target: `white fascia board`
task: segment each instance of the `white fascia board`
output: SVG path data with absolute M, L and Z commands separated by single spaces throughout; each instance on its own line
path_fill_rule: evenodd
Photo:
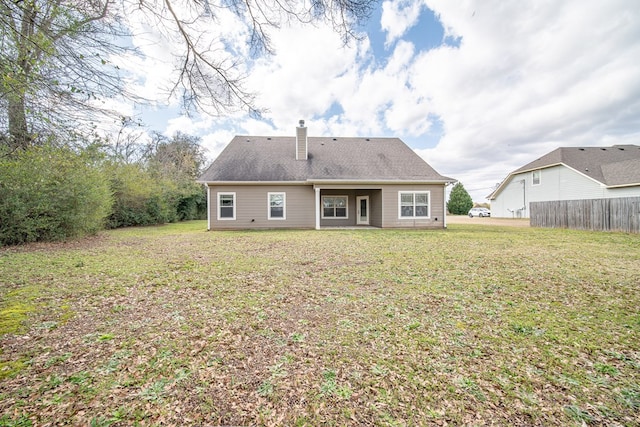
M 195 181 L 210 186 L 221 186 L 244 185 L 262 185 L 266 186 L 281 185 L 309 185 L 309 183 L 304 181 Z
M 606 186 L 606 188 L 610 189 L 617 188 L 622 188 L 638 186 L 640 187 L 640 182 L 636 183 L 622 184 Z
M 433 184 L 443 185 L 456 181 L 444 180 L 431 180 L 427 181 L 423 180 L 383 180 L 351 179 L 347 180 L 341 179 L 308 179 L 307 183 L 315 185 L 435 185 Z

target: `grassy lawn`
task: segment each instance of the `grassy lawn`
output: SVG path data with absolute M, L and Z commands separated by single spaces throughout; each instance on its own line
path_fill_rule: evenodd
M 0 425 L 62 424 L 81 425 L 402 425 L 640 425 L 640 236 L 629 234 L 451 224 L 447 231 L 340 230 L 310 231 L 206 232 L 204 221 L 157 227 L 114 230 L 83 241 L 0 249 Z

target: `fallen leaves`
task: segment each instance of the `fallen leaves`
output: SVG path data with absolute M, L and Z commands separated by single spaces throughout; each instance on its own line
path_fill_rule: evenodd
M 577 423 L 638 424 L 640 351 L 637 313 L 640 277 L 636 265 L 640 252 L 636 241 L 619 233 L 602 240 L 599 234 L 533 229 L 514 229 L 497 233 L 479 226 L 451 226 L 447 232 L 367 230 L 353 231 L 182 232 L 179 225 L 157 233 L 151 228 L 113 231 L 81 243 L 27 247 L 2 253 L 0 293 L 27 292 L 36 310 L 24 318 L 25 333 L 8 333 L 2 337 L 0 396 L 0 420 L 9 423 L 28 419 L 35 424 L 154 425 L 164 424 L 307 425 L 333 424 L 354 425 L 449 425 L 472 424 L 528 425 Z M 578 269 L 581 262 L 595 267 Z

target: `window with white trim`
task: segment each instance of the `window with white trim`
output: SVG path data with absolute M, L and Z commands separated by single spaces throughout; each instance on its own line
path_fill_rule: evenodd
M 532 171 L 532 185 L 540 185 L 541 181 L 541 170 L 535 170 L 537 171 Z
M 217 192 L 218 202 L 218 220 L 236 220 L 236 192 Z
M 426 218 L 430 217 L 429 212 L 430 192 L 423 192 L 425 191 L 418 192 L 400 191 L 398 194 L 398 200 L 399 218 L 403 219 Z
M 268 220 L 286 220 L 286 192 L 268 192 Z
M 348 196 L 322 196 L 322 203 L 323 209 L 322 214 L 322 218 L 333 219 L 344 219 L 348 218 Z

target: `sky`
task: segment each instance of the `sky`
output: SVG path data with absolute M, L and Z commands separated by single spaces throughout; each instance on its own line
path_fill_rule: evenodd
M 219 118 L 203 114 L 184 115 L 178 99 L 156 96 L 169 85 L 173 70 L 171 48 L 158 42 L 152 26 L 142 20 L 133 42 L 144 56 L 113 58 L 113 62 L 130 72 L 130 85 L 137 93 L 157 101 L 154 106 L 119 105 L 120 110 L 137 116 L 150 129 L 171 136 L 177 131 L 199 136 L 211 162 L 235 135 L 294 135 L 299 120 L 304 118 L 310 136 L 338 136 L 399 137 L 440 173 L 461 181 L 475 202 L 484 202 L 487 195 L 512 171 L 559 147 L 640 144 L 640 2 L 636 0 L 567 0 L 522 2 L 518 0 L 390 0 L 382 1 L 361 31 L 362 38 L 345 46 L 333 29 L 321 26 L 284 26 L 271 34 L 275 53 L 254 58 L 243 65 L 247 78 L 244 86 L 255 94 L 257 106 L 266 110 L 261 119 L 238 113 Z M 217 25 L 206 28 L 210 40 L 221 39 L 220 48 L 232 55 L 249 55 L 245 34 L 232 14 L 217 16 Z

